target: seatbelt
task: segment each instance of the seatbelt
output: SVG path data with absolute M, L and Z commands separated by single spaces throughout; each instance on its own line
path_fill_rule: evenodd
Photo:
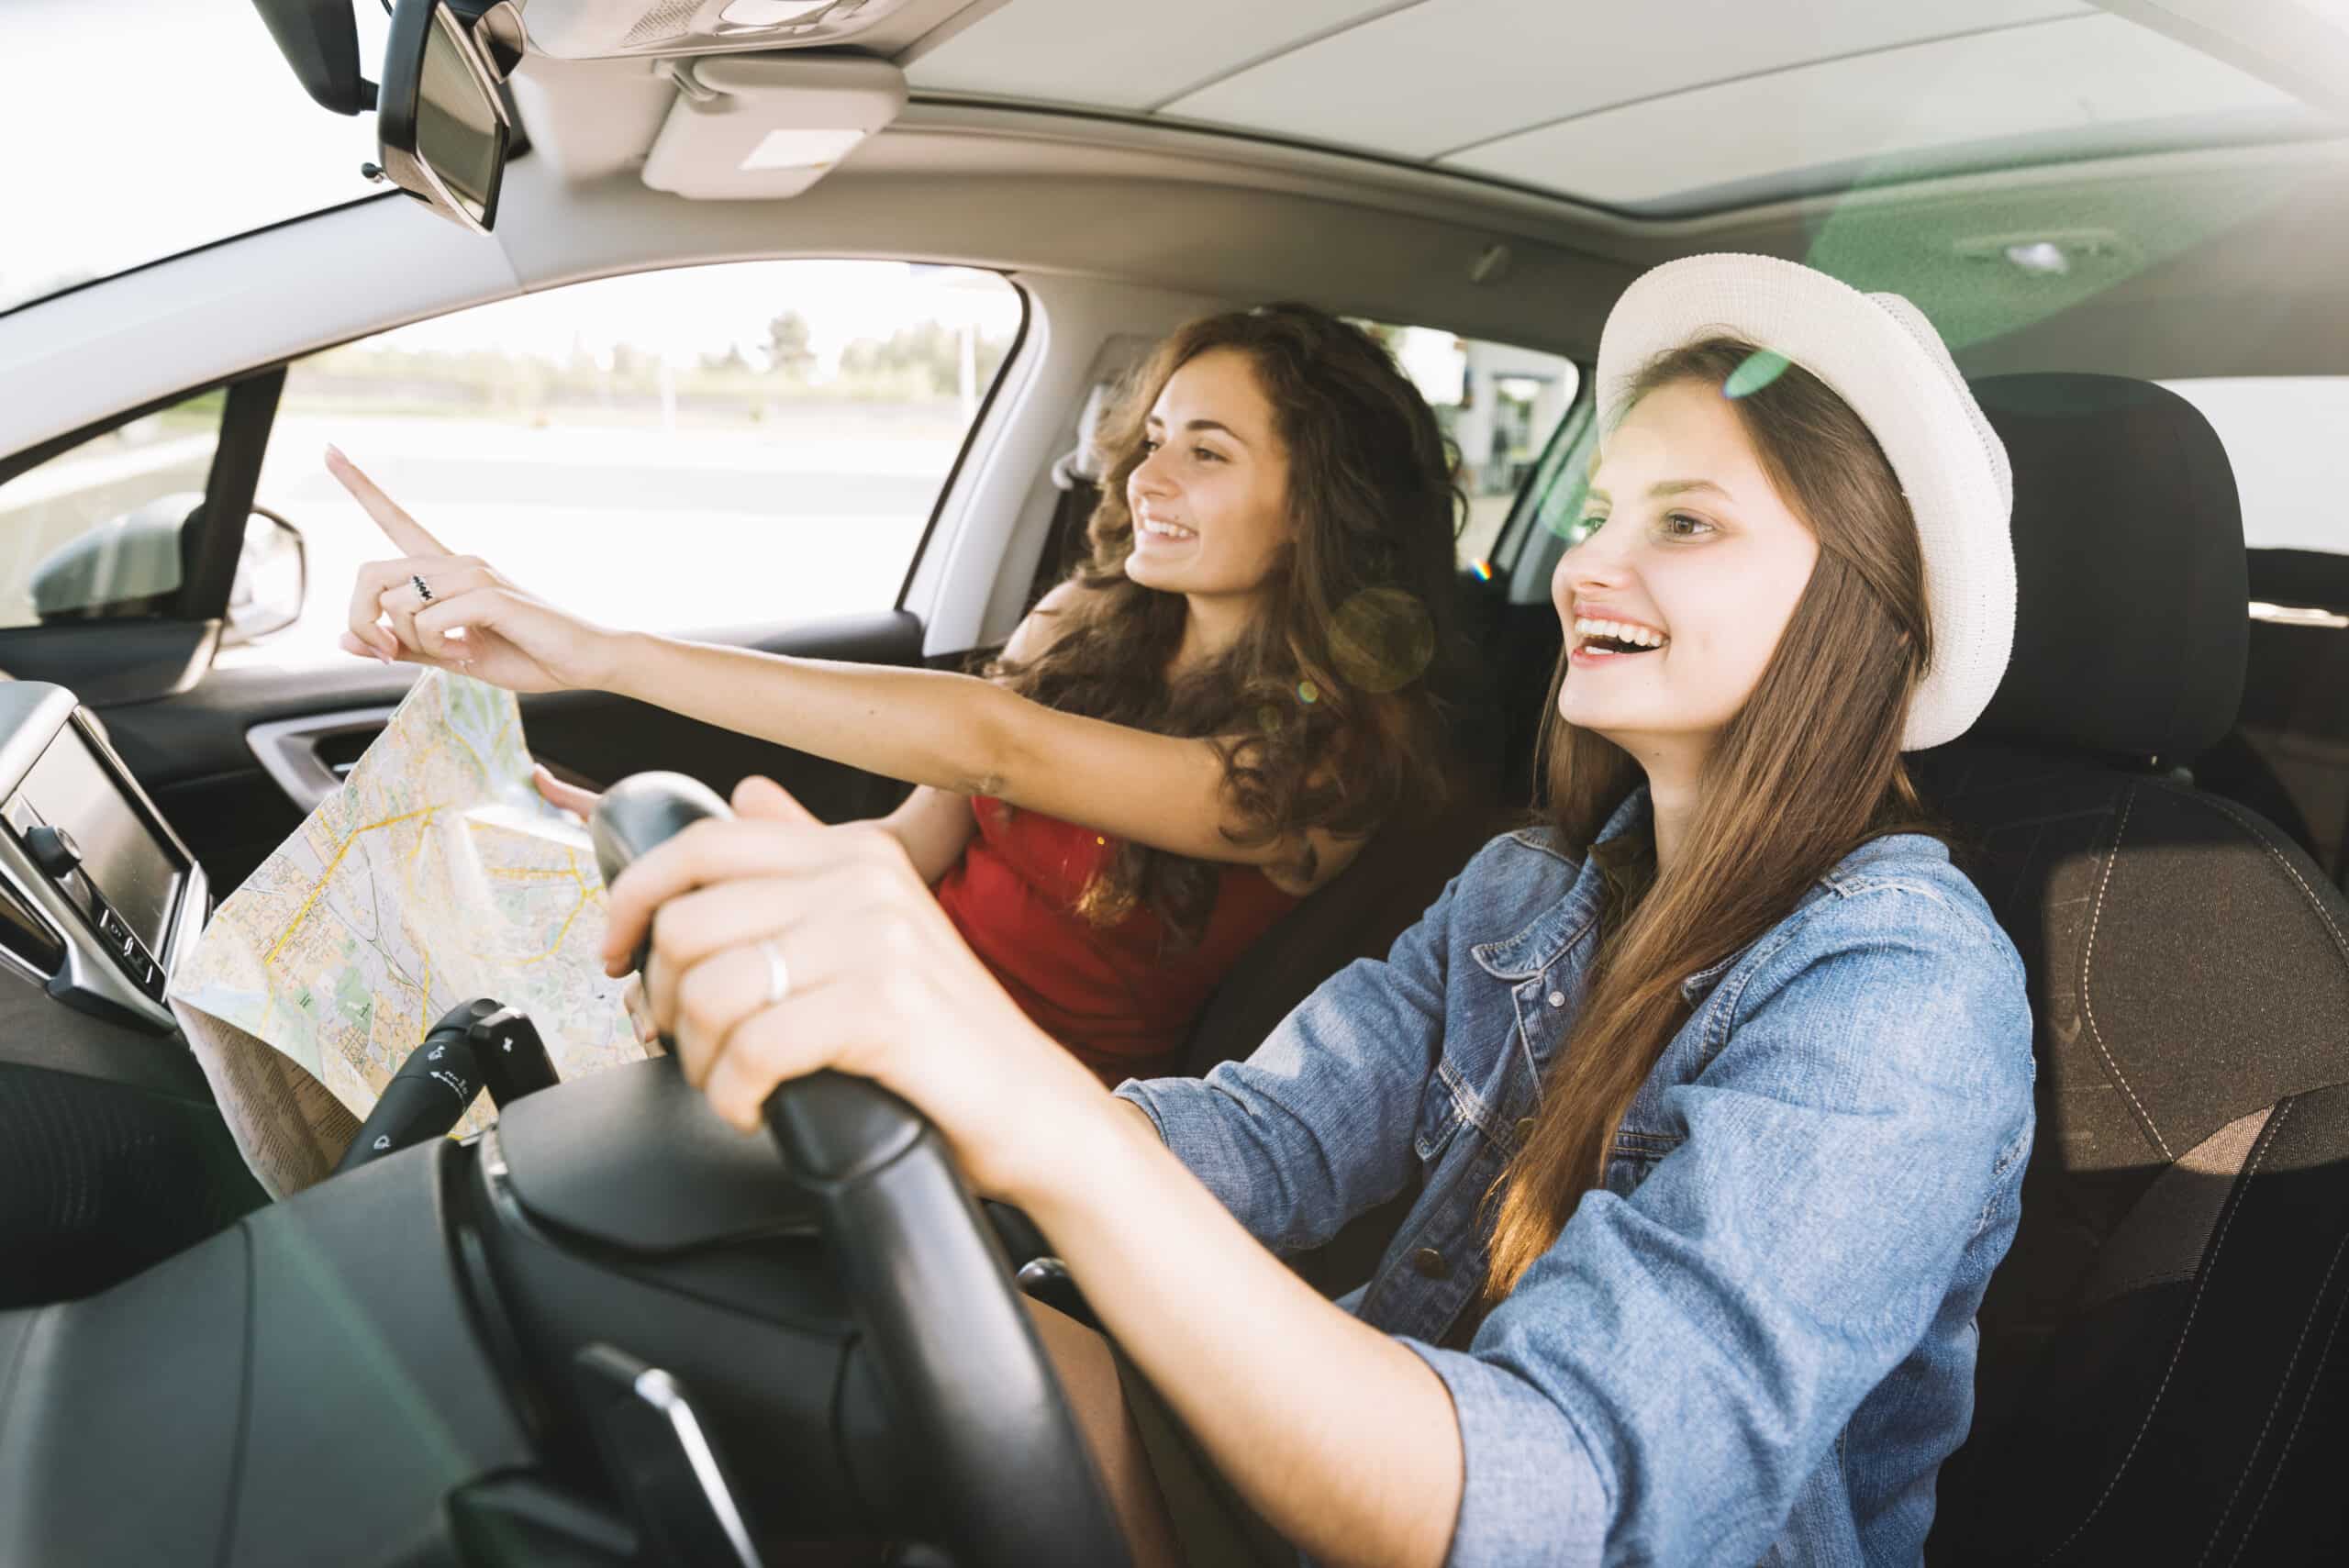
M 1023 609 L 1032 608 L 1044 594 L 1068 575 L 1084 550 L 1087 523 L 1099 499 L 1099 489 L 1088 481 L 1077 478 L 1062 489 Z M 1058 484 L 1062 463 L 1055 463 L 1054 479 Z

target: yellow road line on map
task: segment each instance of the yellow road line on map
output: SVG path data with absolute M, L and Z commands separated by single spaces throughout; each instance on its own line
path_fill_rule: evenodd
M 264 957 L 264 964 L 273 962 L 278 954 L 306 919 L 311 910 L 327 887 L 340 861 L 362 834 L 417 817 L 429 816 L 443 807 L 436 805 L 357 828 L 345 839 L 287 926 Z
M 591 891 L 583 887 L 581 896 L 562 924 L 551 946 L 545 951 L 532 957 L 518 961 L 518 966 L 526 966 L 544 961 L 561 951 L 571 927 L 579 913 L 586 907 L 591 899 Z
M 495 780 L 495 774 L 481 756 L 462 735 L 452 728 L 444 728 L 440 737 L 454 740 L 464 749 L 473 761 L 481 777 L 485 780 Z

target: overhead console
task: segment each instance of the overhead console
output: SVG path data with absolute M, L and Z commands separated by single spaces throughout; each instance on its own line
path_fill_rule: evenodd
M 204 873 L 105 740 L 103 731 L 67 689 L 45 683 L 0 683 L 0 966 L 42 984 L 52 997 L 94 1015 L 165 1033 L 175 1026 L 162 1000 L 165 982 L 184 943 L 195 940 L 209 908 Z
M 908 6 L 908 0 L 526 0 L 519 12 L 530 50 L 557 58 L 573 60 L 747 50 L 770 50 L 871 43 L 865 35 Z M 961 4 L 940 5 L 918 6 L 925 27 L 962 7 Z

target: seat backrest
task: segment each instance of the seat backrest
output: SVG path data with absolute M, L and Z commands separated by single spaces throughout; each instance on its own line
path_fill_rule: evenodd
M 1506 728 L 1495 697 L 1491 641 L 1499 601 L 1478 574 L 1464 571 L 1454 578 L 1454 649 L 1431 675 L 1447 726 L 1452 797 L 1439 806 L 1407 813 L 1383 826 L 1344 871 L 1300 904 L 1253 945 L 1225 977 L 1191 1028 L 1183 1071 L 1198 1076 L 1220 1061 L 1245 1057 L 1319 984 L 1355 958 L 1378 957 L 1416 920 L 1483 843 L 1527 816 L 1521 802 L 1513 810 L 1500 768 Z
M 1383 957 L 1397 937 L 1418 920 L 1448 883 L 1489 839 L 1526 819 L 1525 808 L 1501 806 L 1473 777 L 1443 809 L 1385 825 L 1342 873 L 1299 905 L 1254 944 L 1226 977 L 1192 1028 L 1184 1072 L 1201 1076 L 1220 1061 L 1246 1057 L 1319 984 L 1354 960 Z M 1418 1192 L 1416 1184 L 1352 1221 L 1325 1245 L 1286 1258 L 1292 1268 L 1324 1295 L 1334 1297 L 1368 1279 Z
M 2024 957 L 2036 1021 L 2038 1129 L 2015 1243 L 1981 1307 L 1976 1409 L 1970 1439 L 1942 1470 L 1931 1562 L 2284 1562 L 2343 1560 L 2349 1529 L 2330 1457 L 2349 1436 L 2349 1348 L 2339 1336 L 2349 1298 L 2349 903 L 2289 838 L 2242 805 L 2195 788 L 2172 771 L 2232 728 L 2243 666 L 2245 589 L 2238 506 L 2224 452 L 2199 412 L 2160 388 L 2101 376 L 2030 376 L 1987 380 L 1976 390 L 2014 461 L 2019 599 L 2014 662 L 1990 709 L 1961 742 L 1912 759 L 1920 786 L 1960 831 L 1959 855 Z
M 1244 1058 L 1319 984 L 1357 958 L 1383 957 L 1397 937 L 1419 919 L 1449 881 L 1491 837 L 1523 819 L 1525 811 L 1502 807 L 1482 790 L 1468 790 L 1440 811 L 1389 823 L 1372 838 L 1347 868 L 1284 917 L 1233 966 L 1192 1026 L 1184 1073 L 1199 1076 L 1221 1061 Z

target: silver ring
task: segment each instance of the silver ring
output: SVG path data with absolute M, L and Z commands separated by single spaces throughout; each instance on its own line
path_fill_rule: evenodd
M 429 605 L 434 601 L 435 596 L 421 574 L 412 574 L 411 583 L 423 603 Z
M 774 939 L 766 939 L 758 945 L 767 962 L 767 983 L 764 1007 L 773 1007 L 784 1001 L 789 992 L 791 981 L 788 964 Z

